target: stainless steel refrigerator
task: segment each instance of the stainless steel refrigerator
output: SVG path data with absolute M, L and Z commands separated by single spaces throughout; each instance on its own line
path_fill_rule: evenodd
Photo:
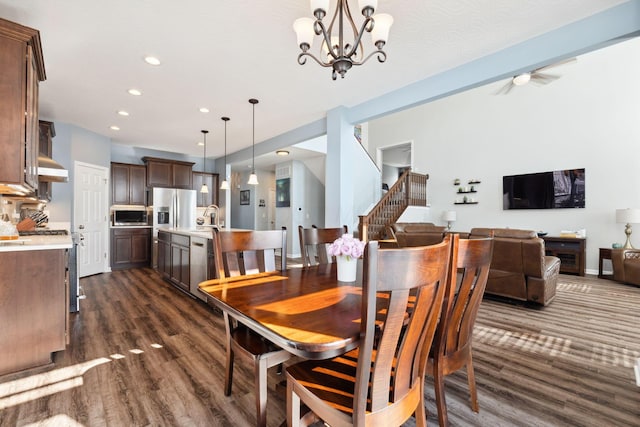
M 197 195 L 195 190 L 189 190 L 165 188 L 153 188 L 151 204 L 153 209 L 153 237 L 152 260 L 153 267 L 157 268 L 157 246 L 158 230 L 164 228 L 196 229 L 196 197 Z

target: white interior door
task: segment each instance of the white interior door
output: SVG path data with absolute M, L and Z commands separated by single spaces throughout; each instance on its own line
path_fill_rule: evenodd
M 75 162 L 74 169 L 74 232 L 78 233 L 80 240 L 78 248 L 78 270 L 79 278 L 108 271 L 107 243 L 108 233 L 108 209 L 107 205 L 108 169 L 103 167 L 79 162 Z

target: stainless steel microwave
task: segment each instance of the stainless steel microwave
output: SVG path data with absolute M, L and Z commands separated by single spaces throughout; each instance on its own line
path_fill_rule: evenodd
M 149 225 L 147 208 L 143 206 L 128 206 L 124 207 L 113 207 L 112 217 L 114 226 L 145 226 Z

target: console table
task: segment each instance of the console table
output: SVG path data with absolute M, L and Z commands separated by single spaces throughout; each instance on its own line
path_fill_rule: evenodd
M 546 236 L 542 237 L 545 242 L 545 249 L 546 255 L 555 256 L 561 260 L 560 273 L 573 274 L 584 276 L 585 272 L 586 244 L 586 238 L 560 237 L 550 237 Z

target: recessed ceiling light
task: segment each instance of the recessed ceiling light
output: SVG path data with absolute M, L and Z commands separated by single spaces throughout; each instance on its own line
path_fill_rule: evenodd
M 209 113 L 210 111 L 209 109 L 205 107 L 201 107 L 199 110 L 200 112 L 205 113 Z
M 287 156 L 289 155 L 289 151 L 285 150 L 277 150 L 276 153 L 278 156 Z
M 146 56 L 144 59 L 148 64 L 156 66 L 161 64 L 160 60 L 158 58 L 151 56 Z
M 128 90 L 128 93 L 134 96 L 141 96 L 142 94 L 143 93 L 139 90 L 133 88 Z
M 113 125 L 114 126 L 110 126 L 110 129 L 115 131 L 119 131 L 120 129 L 120 127 Z
M 129 113 L 127 111 L 121 110 L 117 112 L 119 115 L 124 116 L 129 116 Z
M 200 141 L 199 140 L 196 144 L 199 146 L 203 146 L 205 145 L 204 142 Z

